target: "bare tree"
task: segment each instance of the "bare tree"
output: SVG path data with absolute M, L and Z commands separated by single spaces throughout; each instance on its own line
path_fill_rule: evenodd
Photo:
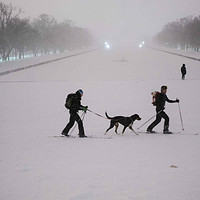
M 21 9 L 16 9 L 16 8 L 12 6 L 12 4 L 7 5 L 1 2 L 0 5 L 0 54 L 3 60 L 6 60 L 9 56 L 9 55 L 13 48 L 12 43 L 11 45 L 9 35 L 11 31 L 11 29 L 10 31 L 11 25 L 11 24 L 14 20 L 18 18 L 22 11 Z
M 39 36 L 37 30 L 36 30 L 32 28 L 28 19 L 21 19 L 17 18 L 12 21 L 10 29 L 11 30 L 10 32 L 9 39 L 10 37 L 10 42 L 17 53 L 20 59 L 29 51 L 31 50 L 32 44 L 34 42 L 38 39 Z
M 41 14 L 38 18 L 33 21 L 32 26 L 35 28 L 33 29 L 37 29 L 40 35 L 40 39 L 39 44 L 38 42 L 39 47 L 43 53 L 44 54 L 48 54 L 51 50 L 52 52 L 53 47 L 52 42 L 53 44 L 52 38 L 53 30 L 54 32 L 56 25 L 57 27 L 57 22 L 52 16 L 45 14 Z
M 46 14 L 42 14 L 31 22 L 26 18 L 20 18 L 21 11 L 23 10 L 15 8 L 11 4 L 7 5 L 3 3 L 0 3 L 0 55 L 3 60 L 9 60 L 10 56 L 16 57 L 20 59 L 27 54 L 34 54 L 35 56 L 39 54 L 47 54 L 52 53 L 63 52 L 66 50 L 72 50 L 90 46 L 93 42 L 93 39 L 91 35 L 88 30 L 74 25 L 74 23 L 70 20 L 66 20 L 60 23 L 53 17 Z
M 174 48 L 189 49 L 189 48 L 195 50 L 195 51 L 199 51 L 200 47 L 200 16 L 193 18 L 192 16 L 188 16 L 190 17 L 180 19 L 173 22 L 171 22 L 164 26 L 163 30 L 155 36 L 154 41 L 156 41 L 158 44 Z

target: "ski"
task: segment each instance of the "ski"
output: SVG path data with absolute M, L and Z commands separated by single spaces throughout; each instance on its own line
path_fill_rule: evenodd
M 165 134 L 162 132 L 158 132 L 156 131 L 153 133 L 148 132 L 144 131 L 138 131 L 138 133 L 140 133 L 150 135 L 154 135 L 158 134 L 169 135 L 177 134 L 181 134 L 181 131 L 176 132 L 172 132 L 169 134 Z
M 76 137 L 71 135 L 67 136 L 61 135 L 55 135 L 53 136 L 48 136 L 51 138 L 61 138 L 59 137 L 64 138 L 78 138 Z
M 48 136 L 51 138 L 73 138 L 88 139 L 112 139 L 111 135 L 110 137 L 106 137 L 94 136 L 89 136 L 81 138 L 81 137 L 69 135 L 70 136 L 64 136 L 62 135 L 58 136 L 60 135 L 57 135 L 53 136 Z
M 87 136 L 86 140 L 87 138 L 94 139 L 112 139 L 112 137 L 111 136 L 107 137 L 93 136 Z
M 156 135 L 162 135 L 160 134 L 165 135 L 177 135 L 175 134 L 182 135 L 187 135 L 185 136 L 190 135 L 200 135 L 200 133 L 185 133 L 181 131 L 175 132 L 170 133 L 172 134 L 164 134 L 163 132 L 159 132 L 151 133 L 144 131 L 138 131 L 139 134 Z

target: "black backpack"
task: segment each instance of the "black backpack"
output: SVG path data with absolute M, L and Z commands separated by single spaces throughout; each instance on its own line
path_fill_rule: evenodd
M 74 97 L 75 99 L 76 94 L 72 93 L 68 95 L 66 99 L 65 107 L 68 109 L 70 109 L 72 105 L 73 101 Z
M 152 102 L 153 106 L 157 106 L 157 100 L 160 93 L 161 92 L 155 91 L 151 93 L 152 97 Z

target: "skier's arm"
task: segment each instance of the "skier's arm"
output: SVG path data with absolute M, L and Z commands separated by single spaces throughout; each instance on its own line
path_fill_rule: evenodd
M 166 95 L 166 101 L 169 103 L 174 103 L 179 102 L 179 99 L 174 100 L 170 100 Z
M 79 109 L 80 110 L 84 111 L 85 113 L 87 111 L 88 107 L 89 106 L 84 106 L 80 104 Z
M 88 106 L 84 106 L 80 105 L 80 110 L 81 110 L 86 113 L 88 109 Z
M 72 108 L 73 108 L 77 110 L 84 110 L 86 107 L 89 108 L 86 106 L 81 105 L 81 104 L 80 100 L 76 98 L 76 100 L 75 98 L 72 106 Z
M 79 110 L 81 110 L 85 107 L 82 105 L 81 105 L 79 106 Z

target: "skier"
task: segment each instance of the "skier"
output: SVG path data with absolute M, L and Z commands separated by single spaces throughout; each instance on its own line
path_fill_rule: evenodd
M 84 111 L 86 114 L 88 107 L 89 106 L 82 106 L 81 103 L 81 97 L 83 96 L 83 92 L 80 88 L 76 93 L 72 93 L 67 96 L 65 107 L 69 109 L 70 116 L 70 120 L 69 122 L 64 129 L 61 134 L 66 136 L 70 136 L 68 134 L 70 129 L 72 128 L 76 120 L 77 124 L 78 122 L 79 133 L 79 137 L 87 137 L 84 132 L 83 122 L 82 121 L 80 117 L 77 112 L 80 110 Z
M 147 129 L 147 133 L 155 133 L 155 131 L 153 131 L 153 129 L 156 125 L 160 123 L 160 122 L 163 117 L 165 121 L 164 124 L 164 128 L 163 133 L 166 134 L 171 134 L 173 133 L 169 131 L 169 119 L 168 115 L 164 112 L 165 106 L 165 102 L 172 103 L 178 102 L 179 104 L 179 99 L 173 100 L 168 99 L 167 94 L 166 96 L 167 90 L 167 86 L 162 86 L 161 89 L 161 93 L 159 92 L 156 93 L 155 100 L 152 104 L 156 106 L 156 110 L 157 116 L 156 114 L 156 119 Z
M 183 81 L 185 78 L 186 72 L 186 68 L 184 63 L 181 68 L 182 78 Z

